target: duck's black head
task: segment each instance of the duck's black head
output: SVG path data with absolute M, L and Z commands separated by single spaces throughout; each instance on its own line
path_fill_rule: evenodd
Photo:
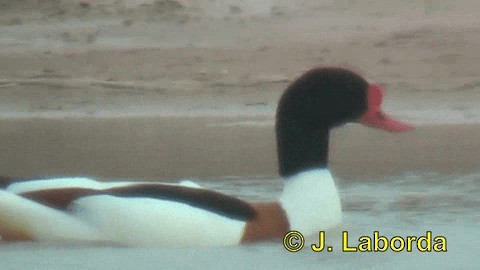
M 405 131 L 414 128 L 385 115 L 381 109 L 381 104 L 383 96 L 383 89 L 378 85 L 372 85 L 359 75 L 347 69 L 332 67 L 321 67 L 309 71 L 293 82 L 285 91 L 278 104 L 276 124 L 277 146 L 280 176 L 287 177 L 306 170 L 317 168 L 328 167 L 328 141 L 330 129 L 349 122 L 358 122 L 370 126 L 392 131 Z
M 277 112 L 277 124 L 288 124 L 303 125 L 308 128 L 331 128 L 353 120 L 361 116 L 367 108 L 366 92 L 369 85 L 367 81 L 358 75 L 351 71 L 339 68 L 318 68 L 309 71 L 293 82 L 285 91 L 278 105 Z

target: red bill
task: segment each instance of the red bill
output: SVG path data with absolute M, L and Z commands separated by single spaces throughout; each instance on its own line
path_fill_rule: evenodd
M 409 131 L 415 129 L 415 126 L 401 121 L 394 118 L 388 115 L 383 111 L 381 107 L 383 99 L 384 93 L 384 89 L 380 85 L 376 84 L 371 84 L 367 91 L 367 101 L 368 107 L 367 112 L 357 121 L 360 123 L 367 126 L 376 128 L 381 129 L 392 132 L 402 132 Z

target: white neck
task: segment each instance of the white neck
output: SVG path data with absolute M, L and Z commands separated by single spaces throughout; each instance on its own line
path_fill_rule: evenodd
M 339 195 L 330 172 L 326 169 L 316 169 L 300 173 L 285 180 L 284 190 L 279 200 L 289 220 L 291 230 L 296 230 L 305 235 L 317 234 L 319 230 L 325 230 L 333 227 L 339 224 L 342 219 L 341 205 Z

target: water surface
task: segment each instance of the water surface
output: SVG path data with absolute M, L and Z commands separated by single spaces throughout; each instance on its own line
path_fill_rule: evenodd
M 0 246 L 1 269 L 181 269 L 193 268 L 200 269 L 316 269 L 323 267 L 330 269 L 474 269 L 479 262 L 474 241 L 479 238 L 480 211 L 480 174 L 456 175 L 444 175 L 436 173 L 406 174 L 369 181 L 356 182 L 349 179 L 338 179 L 337 183 L 342 198 L 344 211 L 344 223 L 338 228 L 326 232 L 326 242 L 334 247 L 334 251 L 317 253 L 311 251 L 309 247 L 311 243 L 316 243 L 316 236 L 306 236 L 305 248 L 295 254 L 286 251 L 280 241 L 230 247 L 190 248 L 132 248 L 101 246 L 91 246 L 83 244 L 37 243 L 4 244 Z M 432 231 L 433 237 L 441 235 L 447 239 L 447 252 L 442 253 L 430 252 L 422 253 L 414 248 L 412 252 L 345 253 L 341 251 L 341 231 L 348 231 L 350 245 L 357 241 L 359 236 L 366 235 L 373 237 L 373 231 L 378 231 L 382 235 L 389 237 L 397 236 L 424 236 L 427 231 Z M 282 190 L 282 181 L 274 177 L 257 176 L 248 178 L 233 177 L 213 178 L 206 180 L 195 180 L 200 185 L 255 201 L 268 201 L 276 198 Z

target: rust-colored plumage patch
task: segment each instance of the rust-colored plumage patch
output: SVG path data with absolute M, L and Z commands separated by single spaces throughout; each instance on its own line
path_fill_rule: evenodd
M 95 195 L 98 191 L 98 190 L 83 188 L 60 188 L 56 189 L 49 189 L 34 191 L 27 192 L 18 194 L 23 197 L 37 202 L 44 205 L 60 210 L 66 210 L 71 203 L 75 200 L 88 195 Z
M 282 237 L 286 233 L 287 233 L 290 227 L 287 217 L 281 205 L 277 202 L 272 202 L 270 203 L 258 203 L 252 205 L 256 212 L 256 217 L 248 222 L 245 228 L 241 241 L 243 243 L 265 240 Z
M 3 241 L 32 241 L 34 240 L 32 236 L 26 232 L 21 230 L 17 230 L 8 228 L 4 228 L 0 227 L 0 235 Z

